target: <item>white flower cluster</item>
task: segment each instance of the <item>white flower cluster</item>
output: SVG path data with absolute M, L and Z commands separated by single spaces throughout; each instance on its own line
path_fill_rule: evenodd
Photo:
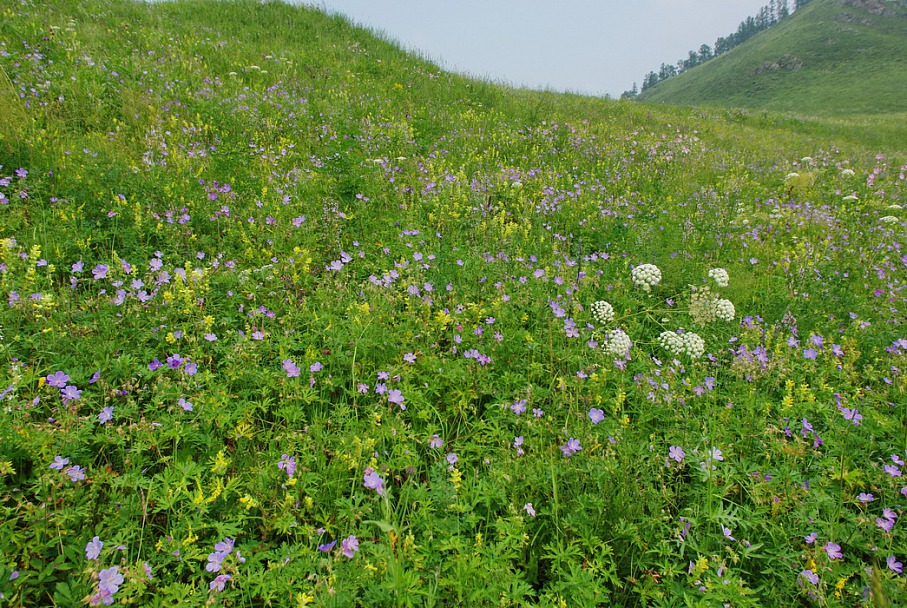
M 712 294 L 708 286 L 698 288 L 692 287 L 692 295 L 689 313 L 696 324 L 703 325 L 714 322 L 717 318 L 724 321 L 733 321 L 735 314 L 735 308 L 733 304 L 730 300 L 718 298 Z
M 691 332 L 687 332 L 680 334 L 674 332 L 666 331 L 659 335 L 658 340 L 659 344 L 674 356 L 679 356 L 686 355 L 693 359 L 701 357 L 705 351 L 705 342 L 698 334 Z
M 717 299 L 716 305 L 715 316 L 719 319 L 725 321 L 732 321 L 735 316 L 735 309 L 734 305 L 730 300 L 724 299 Z
M 885 216 L 881 218 L 880 217 L 880 222 L 884 223 L 885 224 L 894 224 L 899 223 L 900 219 L 895 216 Z
M 716 268 L 708 270 L 708 277 L 714 279 L 716 283 L 719 287 L 727 287 L 729 283 L 729 276 L 727 270 L 723 268 Z
M 606 301 L 596 301 L 591 305 L 592 315 L 595 321 L 603 325 L 610 323 L 614 318 L 614 311 L 612 305 Z
M 615 357 L 622 357 L 626 355 L 632 346 L 632 342 L 627 334 L 622 329 L 616 329 L 608 335 L 602 347 L 606 353 Z
M 656 266 L 652 264 L 643 264 L 633 268 L 631 275 L 634 285 L 648 292 L 653 287 L 660 283 L 662 277 L 660 269 Z
M 672 354 L 676 356 L 680 355 L 683 351 L 683 341 L 681 335 L 675 332 L 669 331 L 663 331 L 658 338 L 658 342 L 660 346 Z

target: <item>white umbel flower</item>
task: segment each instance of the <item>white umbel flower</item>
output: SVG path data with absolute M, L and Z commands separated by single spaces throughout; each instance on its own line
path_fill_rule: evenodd
M 696 359 L 702 356 L 705 351 L 705 342 L 698 334 L 691 332 L 687 332 L 680 336 L 682 339 L 685 353 L 692 359 Z
M 632 280 L 635 285 L 648 292 L 653 287 L 660 283 L 662 277 L 660 269 L 656 266 L 652 264 L 643 264 L 634 268 L 631 273 Z
M 684 351 L 684 344 L 681 335 L 671 331 L 665 331 L 660 334 L 658 338 L 658 342 L 663 348 L 676 357 L 682 355 Z
M 632 342 L 627 334 L 622 329 L 616 329 L 608 335 L 608 336 L 602 347 L 605 352 L 610 355 L 616 357 L 622 357 L 626 355 L 632 346 Z
M 719 287 L 727 287 L 729 283 L 729 276 L 727 270 L 723 268 L 716 268 L 708 270 L 708 277 L 714 279 L 716 283 Z
M 735 308 L 732 302 L 726 299 L 719 299 L 716 304 L 716 309 L 715 314 L 716 318 L 725 321 L 732 321 L 735 316 Z
M 855 176 L 855 174 L 854 170 L 850 169 L 846 169 L 842 170 L 841 175 L 844 177 L 851 177 Z
M 879 219 L 879 221 L 885 224 L 894 224 L 899 223 L 900 219 L 894 216 L 885 216 Z
M 604 326 L 614 320 L 614 311 L 612 305 L 606 301 L 596 301 L 591 305 L 592 315 L 596 322 Z

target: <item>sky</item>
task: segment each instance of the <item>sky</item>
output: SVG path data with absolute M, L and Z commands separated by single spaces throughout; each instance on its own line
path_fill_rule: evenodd
M 416 50 L 445 69 L 512 85 L 617 97 L 636 82 L 641 86 L 644 75 L 665 63 L 675 63 L 703 44 L 713 45 L 715 40 L 736 30 L 739 22 L 754 14 L 770 0 L 290 0 L 348 16 L 355 23 L 369 27 L 410 50 Z

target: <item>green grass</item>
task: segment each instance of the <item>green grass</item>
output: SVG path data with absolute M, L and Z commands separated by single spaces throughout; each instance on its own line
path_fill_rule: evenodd
M 195 0 L 149 4 L 117 0 L 52 0 L 0 6 L 0 337 L 0 598 L 9 606 L 74 606 L 109 601 L 147 606 L 753 606 L 905 604 L 907 581 L 896 565 L 906 561 L 904 457 L 907 446 L 904 215 L 907 163 L 895 114 L 814 118 L 762 111 L 657 106 L 507 88 L 450 74 L 339 18 L 274 2 Z M 657 266 L 662 280 L 646 291 L 633 277 L 643 263 Z M 617 347 L 622 332 L 634 343 L 626 353 Z
M 907 6 L 902 2 L 843 3 L 839 0 L 815 0 L 789 18 L 759 34 L 729 52 L 694 69 L 660 83 L 640 96 L 640 100 L 657 103 L 730 106 L 822 116 L 872 115 L 907 111 L 903 84 L 907 79 Z

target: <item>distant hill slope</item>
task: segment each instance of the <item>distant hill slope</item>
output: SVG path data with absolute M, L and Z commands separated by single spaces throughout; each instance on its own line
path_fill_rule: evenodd
M 900 112 L 907 110 L 907 3 L 902 0 L 815 0 L 787 19 L 752 38 L 729 52 L 696 68 L 657 84 L 639 97 L 641 101 L 666 104 L 731 106 L 832 116 Z

